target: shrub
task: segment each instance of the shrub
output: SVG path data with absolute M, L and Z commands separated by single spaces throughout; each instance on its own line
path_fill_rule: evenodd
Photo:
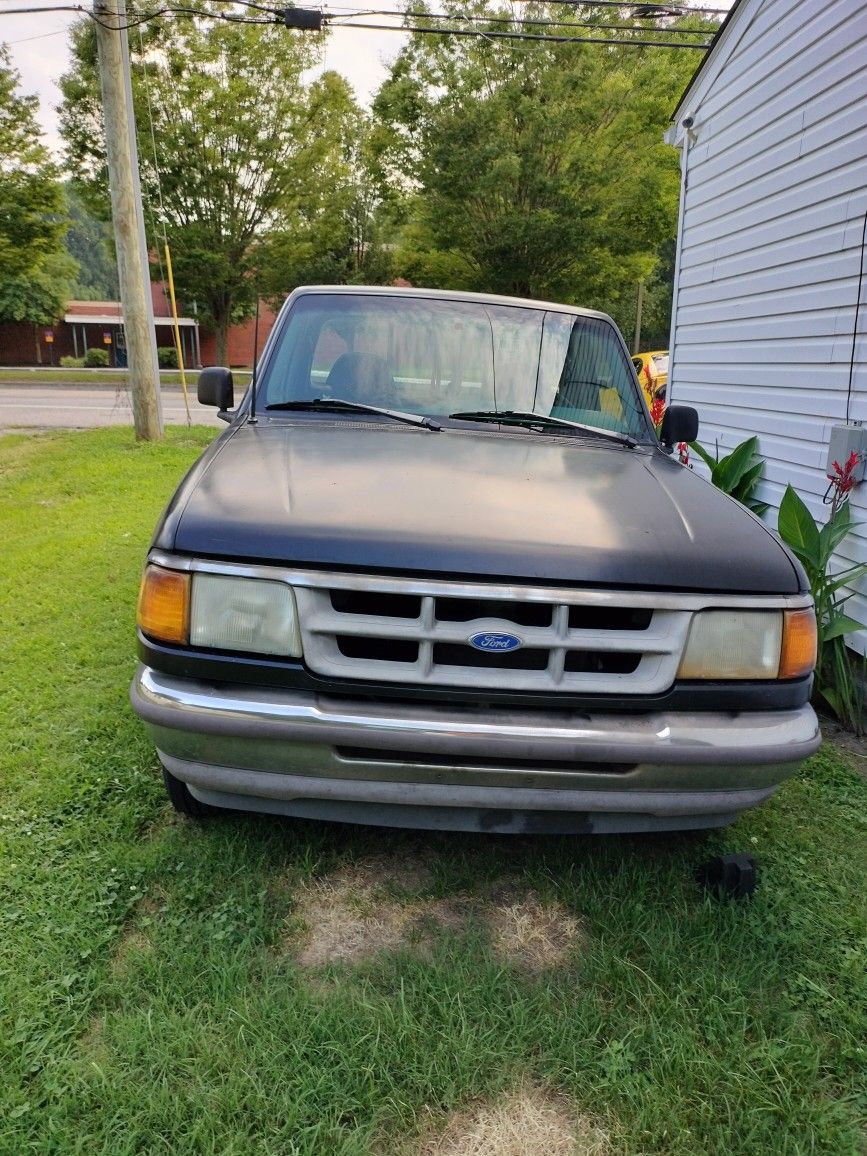
M 858 455 L 853 455 L 843 468 L 834 462 L 834 473 L 829 475 L 829 493 L 833 494 L 830 516 L 826 524 L 820 527 L 796 491 L 789 484 L 779 508 L 777 531 L 805 568 L 815 604 L 818 633 L 816 673 L 816 693 L 843 723 L 860 734 L 863 728 L 862 691 L 852 652 L 846 646 L 846 635 L 864 628 L 862 624 L 845 613 L 845 604 L 852 595 L 848 587 L 867 572 L 867 564 L 858 564 L 838 572 L 830 570 L 834 552 L 853 529 L 848 496 L 855 483 L 854 472 Z M 724 457 L 713 456 L 696 442 L 689 447 L 710 467 L 712 483 L 761 516 L 769 507 L 752 496 L 764 472 L 765 463 L 758 453 L 758 439 L 753 435 Z
M 64 356 L 60 358 L 60 365 L 62 368 L 73 369 L 83 368 L 85 365 L 85 359 L 82 357 Z
M 704 461 L 711 471 L 711 481 L 715 486 L 736 499 L 760 516 L 768 509 L 768 504 L 757 500 L 753 495 L 764 473 L 765 461 L 758 455 L 758 438 L 754 436 L 739 444 L 731 453 L 720 459 L 717 451 L 714 457 L 698 443 L 691 443 L 690 448 Z
M 853 529 L 848 500 L 834 501 L 828 522 L 820 528 L 798 494 L 788 485 L 779 509 L 778 530 L 780 536 L 804 566 L 815 602 L 818 631 L 818 645 L 816 675 L 818 693 L 844 723 L 861 733 L 863 712 L 861 690 L 845 640 L 847 634 L 863 628 L 863 624 L 845 614 L 845 605 L 853 592 L 845 588 L 867 572 L 867 564 L 857 564 L 839 572 L 831 572 L 830 566 L 833 553 Z
M 170 368 L 174 369 L 178 368 L 178 360 L 176 348 L 172 346 L 166 347 L 157 347 L 158 362 L 159 368 Z
M 109 366 L 109 355 L 106 349 L 96 347 L 88 349 L 84 358 L 84 366 L 91 368 L 104 368 Z

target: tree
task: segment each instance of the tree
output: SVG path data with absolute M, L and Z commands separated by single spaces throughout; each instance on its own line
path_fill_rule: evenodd
M 109 225 L 91 212 L 68 181 L 65 189 L 69 218 L 69 226 L 65 239 L 65 248 L 78 264 L 79 271 L 72 289 L 72 296 L 84 300 L 117 300 L 119 296 L 118 278 L 113 240 Z
M 58 252 L 66 225 L 62 190 L 56 169 L 42 140 L 36 117 L 38 98 L 18 93 L 19 75 L 11 66 L 8 48 L 0 43 L 0 282 L 26 274 L 47 257 Z
M 691 53 L 588 45 L 505 41 L 416 34 L 402 51 L 373 105 L 378 124 L 376 143 L 382 183 L 398 191 L 395 218 L 402 229 L 395 270 L 414 279 L 423 274 L 436 283 L 538 297 L 553 297 L 606 308 L 622 316 L 633 309 L 636 280 L 653 272 L 658 245 L 675 230 L 679 180 L 676 152 L 661 141 L 670 111 L 696 63 Z M 508 10 L 492 12 L 483 2 L 460 6 L 448 0 L 444 7 L 458 21 L 462 12 L 492 19 L 485 31 L 518 31 Z M 557 7 L 531 3 L 521 8 L 524 19 L 569 21 Z
M 37 98 L 21 95 L 18 91 L 19 76 L 11 66 L 7 47 L 0 45 L 0 321 L 25 321 L 34 323 L 36 358 L 41 354 L 35 326 L 54 323 L 64 311 L 78 265 L 63 249 L 63 237 L 66 227 L 64 196 L 57 171 L 41 138 L 36 118 Z
M 657 265 L 645 288 L 642 327 L 642 348 L 648 350 L 667 348 L 670 334 L 676 246 L 674 236 L 662 243 L 657 254 Z
M 67 252 L 55 251 L 39 259 L 31 269 L 21 271 L 0 281 L 0 321 L 32 322 L 36 362 L 41 362 L 41 348 L 37 327 L 55 323 L 64 313 L 71 294 L 78 268 L 74 259 Z
M 253 313 L 258 250 L 265 235 L 292 219 L 293 212 L 320 184 L 320 174 L 327 165 L 320 138 L 322 125 L 328 120 L 331 84 L 325 79 L 307 85 L 302 76 L 318 59 L 322 39 L 276 27 L 198 18 L 182 22 L 151 23 L 141 36 L 132 35 L 133 76 L 143 190 L 150 212 L 148 226 L 153 250 L 160 256 L 163 228 L 170 244 L 178 292 L 216 329 L 218 358 L 225 362 L 228 325 Z M 92 205 L 108 205 L 93 31 L 85 21 L 73 30 L 73 68 L 62 80 L 61 130 L 66 144 L 67 163 L 78 187 Z
M 383 245 L 378 216 L 381 198 L 371 174 L 370 138 L 371 122 L 369 116 L 360 110 L 345 79 L 330 71 L 321 78 L 320 99 L 324 108 L 317 141 L 320 182 L 295 204 L 291 219 L 268 236 L 259 253 L 263 290 L 270 299 L 278 299 L 302 283 L 380 283 L 391 279 L 391 256 Z

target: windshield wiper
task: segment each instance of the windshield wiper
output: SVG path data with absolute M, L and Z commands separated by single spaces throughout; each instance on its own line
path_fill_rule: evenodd
M 436 431 L 441 430 L 441 426 L 426 415 L 417 415 L 336 398 L 316 398 L 283 402 L 270 404 L 265 407 L 267 411 L 293 411 L 324 412 L 333 411 L 352 413 L 370 413 L 388 417 L 394 420 Z
M 501 421 L 505 424 L 519 425 L 528 428 L 538 427 L 543 428 L 559 428 L 574 429 L 633 448 L 639 443 L 631 436 L 561 418 L 524 411 L 509 410 L 505 411 L 461 411 L 449 414 L 450 418 L 464 420 L 495 423 Z

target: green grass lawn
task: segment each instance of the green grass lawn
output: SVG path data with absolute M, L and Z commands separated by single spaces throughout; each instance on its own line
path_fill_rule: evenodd
M 510 838 L 387 831 L 237 816 L 194 827 L 168 813 L 153 751 L 126 698 L 134 663 L 133 617 L 141 564 L 157 516 L 181 474 L 213 434 L 205 429 L 173 430 L 163 444 L 136 444 L 128 428 L 0 439 L 0 525 L 2 532 L 0 711 L 2 846 L 0 873 L 0 1153 L 186 1153 L 354 1156 L 399 1152 L 430 1121 L 525 1082 L 557 1090 L 607 1134 L 607 1151 L 632 1154 L 853 1154 L 863 1152 L 867 1058 L 866 783 L 835 749 L 827 747 L 764 807 L 708 838 Z M 482 919 L 358 958 L 310 967 L 297 954 L 306 934 L 301 896 L 373 856 L 428 862 L 430 872 L 384 888 L 392 905 L 466 899 L 481 906 L 502 879 L 573 917 L 582 932 L 564 959 L 540 971 L 502 960 Z M 697 892 L 691 871 L 706 854 L 722 848 L 754 852 L 762 868 L 759 892 L 750 904 L 717 903 Z

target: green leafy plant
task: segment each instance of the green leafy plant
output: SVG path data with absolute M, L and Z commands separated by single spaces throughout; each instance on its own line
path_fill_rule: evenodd
M 861 690 L 854 670 L 853 659 L 845 644 L 845 636 L 863 628 L 863 624 L 845 613 L 845 605 L 854 592 L 848 587 L 867 572 L 867 564 L 856 564 L 842 571 L 831 571 L 830 566 L 834 552 L 853 529 L 850 506 L 847 500 L 833 502 L 829 521 L 820 527 L 796 491 L 789 484 L 779 508 L 778 533 L 804 566 L 815 602 L 818 628 L 817 681 L 818 693 L 842 721 L 860 733 L 862 726 Z
M 65 356 L 60 357 L 60 367 L 70 369 L 82 368 L 86 365 L 83 357 Z
M 178 368 L 178 364 L 177 351 L 174 346 L 163 346 L 157 348 L 158 364 L 160 368 Z
M 690 443 L 690 447 L 705 463 L 711 471 L 711 482 L 718 488 L 733 497 L 761 517 L 768 508 L 768 503 L 760 501 L 753 495 L 764 474 L 765 462 L 758 453 L 758 438 L 754 436 L 741 443 L 727 455 L 720 459 L 718 449 L 713 456 L 697 442 Z
M 102 348 L 95 347 L 87 350 L 84 359 L 84 365 L 89 368 L 104 368 L 108 366 L 109 362 L 109 356 L 108 351 Z

